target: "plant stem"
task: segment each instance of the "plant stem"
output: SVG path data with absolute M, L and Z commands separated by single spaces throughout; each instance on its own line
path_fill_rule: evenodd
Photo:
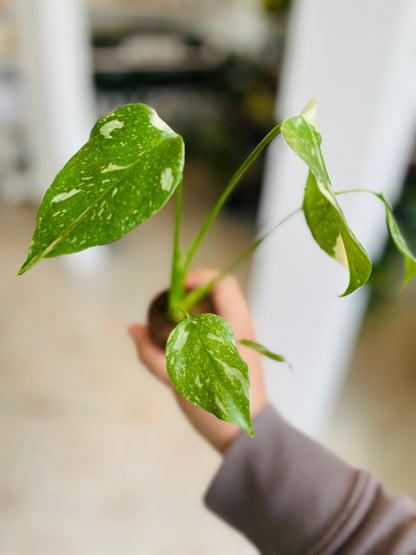
M 212 280 L 206 284 L 189 292 L 184 298 L 181 304 L 181 308 L 186 311 L 188 311 L 199 302 L 202 298 L 206 296 L 217 283 L 233 270 L 236 266 L 248 256 L 272 233 L 278 228 L 286 222 L 293 216 L 303 210 L 303 206 L 290 213 L 252 243 L 235 261 L 230 264 L 226 270 L 222 272 Z
M 378 193 L 374 191 L 368 189 L 356 188 L 357 189 L 342 190 L 344 191 L 335 192 L 335 195 L 339 195 L 351 193 L 360 193 L 358 192 L 366 193 L 370 194 L 379 198 L 382 202 L 386 204 L 386 201 L 382 193 Z
M 350 189 L 342 191 L 335 192 L 335 195 L 340 195 L 344 194 L 360 192 L 369 193 L 374 195 L 379 196 L 379 194 L 371 190 L 367 189 L 355 188 L 357 189 Z
M 180 226 L 182 199 L 182 180 L 177 188 L 176 193 L 175 229 L 174 234 L 174 240 L 171 273 L 171 282 L 168 297 L 168 317 L 173 321 L 180 321 L 183 317 L 183 313 L 178 307 L 183 296 L 185 271 L 183 265 L 183 259 L 179 244 Z
M 280 123 L 271 130 L 253 150 L 246 159 L 234 175 L 221 195 L 208 217 L 188 252 L 185 263 L 185 271 L 188 269 L 191 262 L 198 247 L 213 221 L 229 196 L 245 172 L 260 153 L 267 145 L 268 143 L 280 133 L 281 123 Z

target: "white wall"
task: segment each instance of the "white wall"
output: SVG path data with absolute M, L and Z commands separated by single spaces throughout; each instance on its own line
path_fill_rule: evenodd
M 323 136 L 323 150 L 334 189 L 367 188 L 384 192 L 390 200 L 397 198 L 410 154 L 415 127 L 416 99 L 416 3 L 412 0 L 383 1 L 375 0 L 336 2 L 332 0 L 298 0 L 293 6 L 287 50 L 278 103 L 278 120 L 299 113 L 310 96 L 318 98 L 318 127 Z M 293 372 L 270 362 L 266 363 L 269 391 L 272 401 L 295 425 L 312 434 L 319 434 L 330 415 L 344 378 L 366 304 L 366 291 L 360 291 L 346 298 L 336 298 L 345 290 L 348 280 L 345 270 L 323 253 L 314 243 L 301 214 L 271 237 L 256 253 L 252 278 L 251 299 L 259 332 L 260 341 L 286 355 L 294 365 Z M 266 227 L 301 205 L 307 170 L 279 139 L 270 147 L 259 223 Z M 361 194 L 339 197 L 353 230 L 372 256 L 378 255 L 386 238 L 383 208 L 376 198 Z
M 20 54 L 20 67 L 21 71 L 30 150 L 33 156 L 33 178 L 30 189 L 27 193 L 29 198 L 38 201 L 68 158 L 74 154 L 87 139 L 91 128 L 95 120 L 95 113 L 86 8 L 83 0 L 19 0 L 14 4 L 19 30 Z

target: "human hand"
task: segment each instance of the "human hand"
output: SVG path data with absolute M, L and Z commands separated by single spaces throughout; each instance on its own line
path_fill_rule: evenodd
M 230 324 L 235 336 L 237 347 L 242 357 L 248 365 L 251 385 L 251 396 L 250 411 L 253 418 L 267 405 L 267 399 L 264 382 L 264 377 L 260 355 L 248 347 L 237 344 L 240 339 L 256 340 L 255 332 L 250 310 L 236 280 L 230 276 L 226 276 L 212 289 L 210 296 L 218 315 L 224 318 Z M 135 343 L 139 358 L 151 373 L 173 390 L 179 405 L 190 422 L 199 433 L 220 452 L 224 453 L 228 447 L 241 431 L 237 425 L 225 422 L 208 412 L 189 402 L 176 391 L 167 373 L 164 352 L 152 342 L 147 326 L 135 324 L 129 327 L 129 333 Z M 186 286 L 191 289 L 198 287 L 212 280 L 218 274 L 211 270 L 197 270 L 189 274 L 186 281 Z

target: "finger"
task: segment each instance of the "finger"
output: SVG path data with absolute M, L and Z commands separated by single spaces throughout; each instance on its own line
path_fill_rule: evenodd
M 245 297 L 242 292 L 237 280 L 231 276 L 226 276 L 213 288 L 211 296 L 214 306 L 218 309 L 219 315 L 229 322 L 234 332 L 235 338 L 238 340 L 243 338 L 255 340 L 255 336 L 254 327 L 250 309 Z
M 150 337 L 149 332 L 147 327 L 138 324 L 134 324 L 129 327 L 128 331 L 134 342 L 137 350 L 138 357 L 142 362 L 150 371 L 154 375 L 161 381 L 170 386 L 172 385 L 171 381 L 167 373 L 166 366 L 165 355 L 163 351 L 154 344 Z

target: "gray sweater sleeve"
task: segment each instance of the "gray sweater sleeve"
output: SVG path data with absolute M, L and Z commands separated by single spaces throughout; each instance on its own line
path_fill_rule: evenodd
M 416 554 L 416 506 L 408 498 L 389 495 L 372 474 L 352 468 L 317 443 L 293 428 L 270 406 L 254 419 L 255 439 L 242 433 L 229 448 L 222 464 L 207 492 L 205 500 L 209 508 L 248 537 L 263 554 L 355 554 L 393 554 L 407 555 Z

